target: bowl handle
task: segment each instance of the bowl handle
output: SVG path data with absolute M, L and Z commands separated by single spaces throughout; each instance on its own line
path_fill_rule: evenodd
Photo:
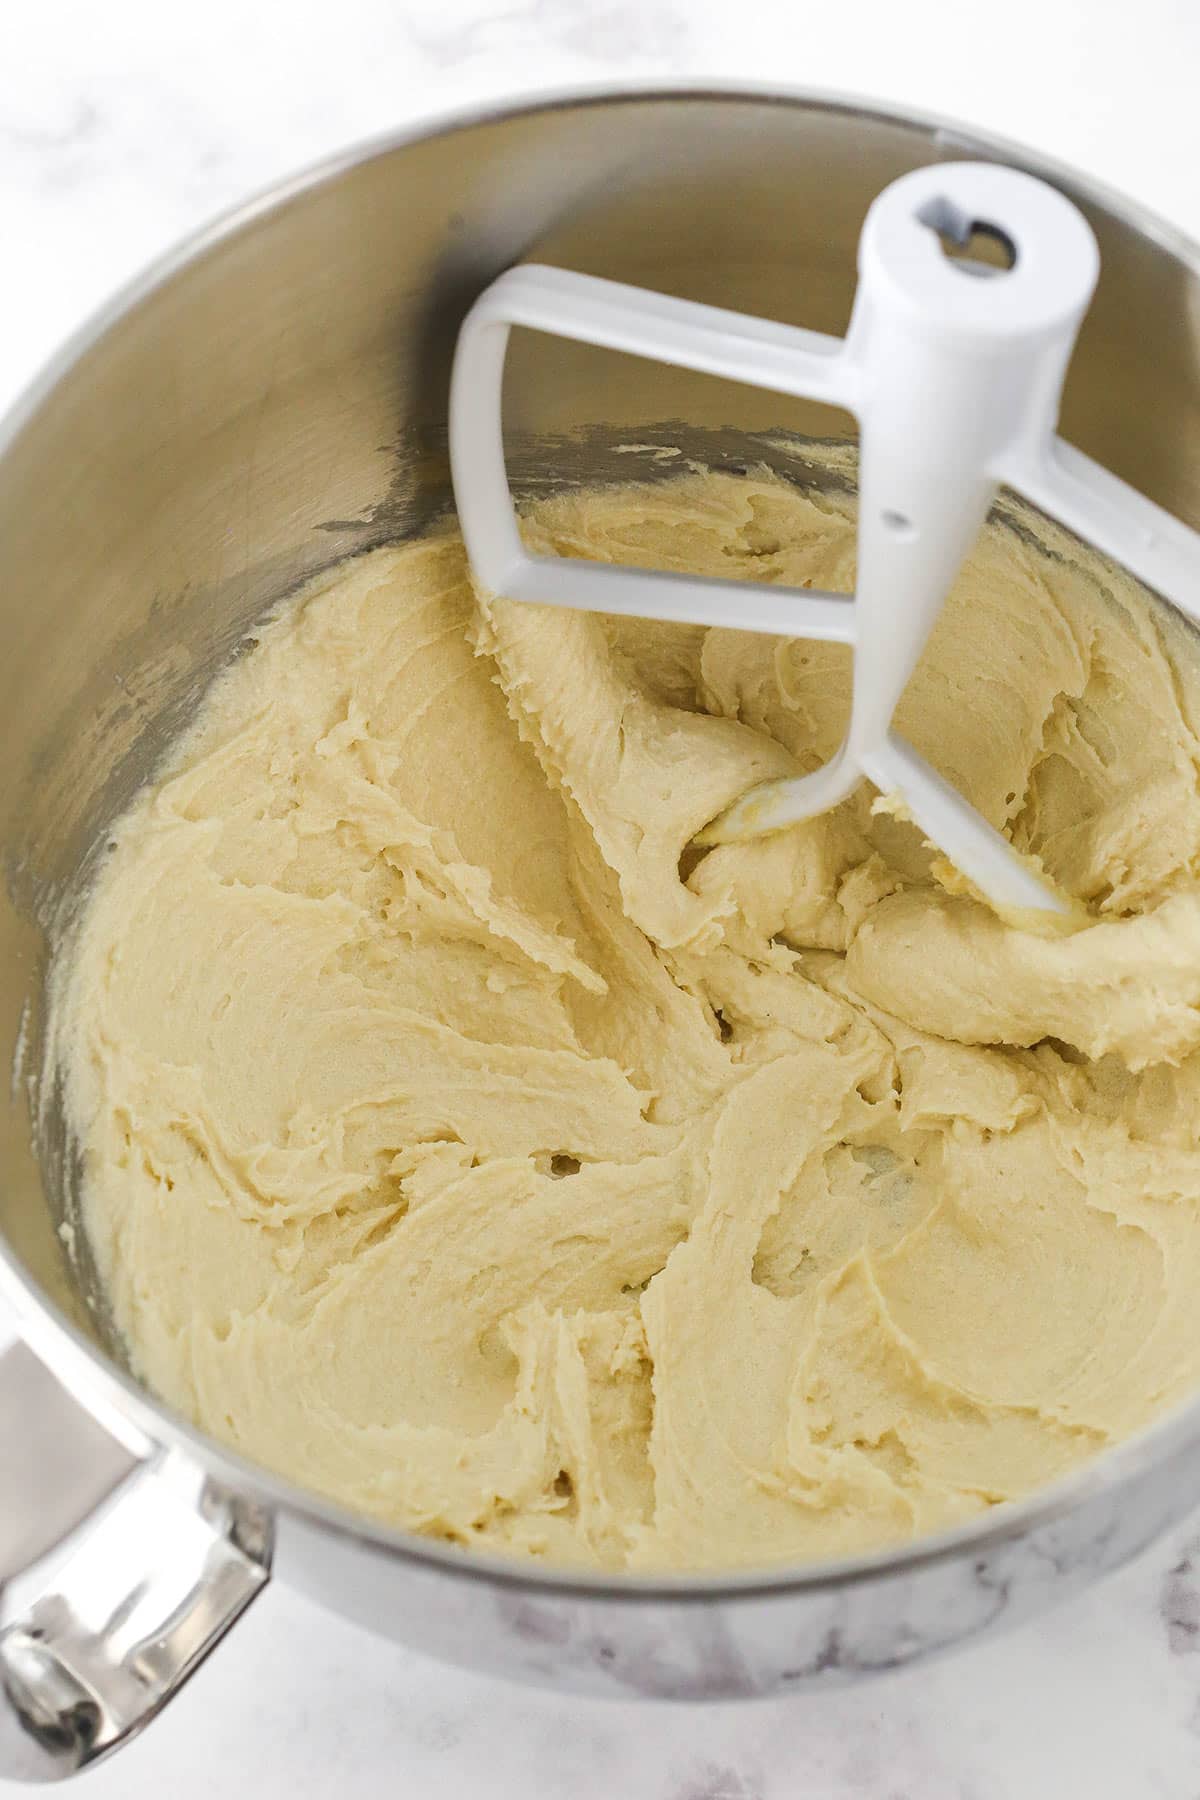
M 106 1432 L 22 1343 L 0 1355 L 0 1778 L 44 1782 L 71 1775 L 127 1742 L 168 1701 L 270 1578 L 271 1522 L 261 1510 L 223 1490 L 174 1451 L 134 1454 Z

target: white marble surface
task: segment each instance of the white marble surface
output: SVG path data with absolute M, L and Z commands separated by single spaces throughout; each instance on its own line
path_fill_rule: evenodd
M 1012 0 L 985 8 L 968 0 L 474 0 L 214 0 L 183 6 L 160 0 L 0 0 L 0 405 L 92 306 L 184 231 L 277 176 L 355 138 L 478 99 L 618 77 L 770 80 L 861 92 L 955 115 L 1052 152 L 1134 195 L 1200 236 L 1196 89 L 1200 65 L 1200 5 L 1184 0 Z M 90 1800 L 194 1800 L 220 1792 L 293 1800 L 334 1793 L 463 1800 L 960 1800 L 1195 1800 L 1200 1793 L 1200 1517 L 1188 1530 L 1085 1599 L 1012 1636 L 944 1663 L 820 1700 L 697 1711 L 568 1702 L 457 1674 L 372 1640 L 276 1587 L 268 1590 L 236 1633 L 140 1744 L 87 1780 Z

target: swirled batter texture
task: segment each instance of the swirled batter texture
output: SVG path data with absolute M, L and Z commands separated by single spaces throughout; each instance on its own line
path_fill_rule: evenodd
M 696 1569 L 822 1557 L 892 1542 L 975 1516 L 1073 1468 L 1200 1385 L 1200 677 L 1186 629 L 1116 573 L 1081 563 L 1071 542 L 1014 514 L 990 526 L 962 576 L 902 706 L 900 724 L 920 750 L 1090 910 L 1072 936 L 1031 936 L 959 891 L 910 826 L 857 796 L 829 817 L 699 857 L 693 834 L 754 781 L 814 766 L 835 748 L 847 708 L 848 655 L 836 646 L 585 616 L 476 598 L 456 534 L 386 548 L 343 566 L 286 607 L 223 679 L 167 775 L 123 819 L 59 985 L 57 1041 L 84 1161 L 85 1226 L 136 1370 L 166 1400 L 258 1461 L 356 1508 L 425 1533 L 568 1564 Z M 854 537 L 845 504 L 763 477 L 701 476 L 545 500 L 526 522 L 541 552 L 848 589 Z

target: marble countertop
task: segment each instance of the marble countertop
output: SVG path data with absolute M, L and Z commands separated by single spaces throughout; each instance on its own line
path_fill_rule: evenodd
M 0 215 L 5 253 L 0 295 L 0 406 L 96 303 L 184 232 L 278 176 L 356 138 L 481 99 L 620 78 L 772 80 L 858 93 L 953 115 L 1045 150 L 1132 194 L 1200 237 L 1196 76 L 1200 68 L 1200 5 L 1184 0 L 1016 0 L 984 10 L 963 0 L 737 0 L 311 0 L 214 0 L 182 8 L 152 0 L 44 0 L 5 8 L 0 73 Z M 88 1800 L 194 1800 L 223 1791 L 280 1800 L 331 1794 L 494 1800 L 954 1800 L 1195 1800 L 1200 1793 L 1200 1518 L 1106 1585 L 1030 1627 L 942 1663 L 813 1701 L 690 1710 L 568 1701 L 457 1673 L 376 1641 L 274 1585 L 145 1738 L 86 1781 Z

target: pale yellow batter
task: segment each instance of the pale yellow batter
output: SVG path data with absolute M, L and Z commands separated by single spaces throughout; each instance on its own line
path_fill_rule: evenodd
M 835 748 L 847 701 L 848 655 L 837 647 L 474 601 L 457 536 L 382 550 L 345 566 L 287 608 L 225 677 L 169 774 L 123 821 L 58 992 L 58 1042 L 85 1162 L 85 1225 L 135 1367 L 164 1398 L 251 1456 L 354 1507 L 436 1536 L 572 1563 L 638 1568 L 749 1565 L 860 1550 L 964 1519 L 1056 1477 L 1200 1385 L 1200 667 L 1185 629 L 1117 577 L 1081 573 L 1066 539 L 1040 553 L 1017 522 L 992 526 L 961 580 L 902 708 L 901 725 L 922 752 L 1090 909 L 1093 921 L 1070 937 L 1033 937 L 946 888 L 914 830 L 858 797 L 830 817 L 700 858 L 693 834 L 754 781 L 817 764 Z M 542 502 L 528 525 L 541 550 L 771 581 L 850 587 L 853 539 L 844 506 L 767 477 L 696 477 Z

